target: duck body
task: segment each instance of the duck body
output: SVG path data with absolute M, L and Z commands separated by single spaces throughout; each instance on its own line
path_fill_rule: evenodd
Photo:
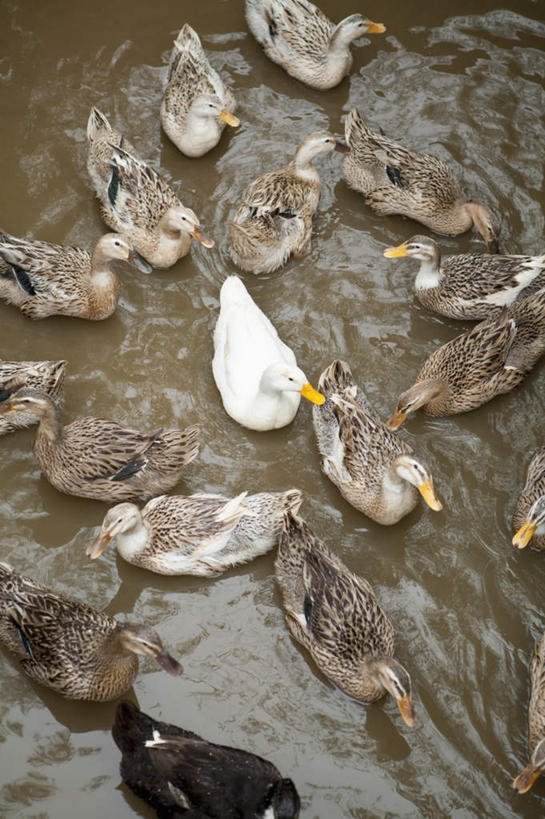
M 44 391 L 60 407 L 63 401 L 63 389 L 66 361 L 6 361 L 0 360 L 0 403 L 6 401 L 21 388 L 26 387 Z M 31 413 L 19 412 L 15 412 L 0 416 L 0 436 L 19 428 L 27 427 L 37 423 L 37 416 Z
M 18 392 L 0 407 L 0 414 L 23 410 L 34 413 L 39 419 L 34 449 L 37 462 L 45 476 L 55 488 L 68 494 L 110 502 L 137 499 L 146 500 L 173 488 L 179 480 L 183 467 L 198 455 L 199 428 L 194 426 L 181 430 L 159 430 L 153 434 L 142 433 L 106 419 L 88 417 L 78 419 L 66 426 L 62 426 L 59 410 L 48 396 L 38 391 L 25 389 Z
M 115 311 L 120 293 L 119 280 L 111 268 L 111 263 L 117 259 L 131 263 L 141 271 L 148 273 L 152 270 L 134 250 L 129 241 L 119 234 L 106 234 L 98 242 L 92 254 L 82 248 L 65 246 L 39 241 L 20 239 L 0 232 L 0 256 L 3 262 L 0 266 L 0 297 L 17 306 L 27 318 L 40 319 L 54 315 L 62 315 L 94 320 L 106 319 Z
M 508 308 L 504 308 L 499 316 L 481 322 L 469 331 L 444 344 L 429 357 L 420 371 L 413 386 L 400 396 L 395 414 L 387 423 L 396 430 L 409 414 L 421 407 L 429 414 L 439 416 L 463 413 L 479 407 L 498 395 L 509 392 L 521 383 L 545 350 L 545 288 L 534 295 L 517 300 Z
M 366 19 L 360 14 L 352 14 L 336 25 L 327 18 L 321 10 L 307 0 L 246 0 L 246 19 L 250 30 L 269 58 L 284 68 L 288 74 L 311 87 L 320 90 L 326 90 L 338 85 L 351 69 L 353 60 L 349 45 L 356 39 L 367 34 L 384 32 L 386 27 Z
M 122 623 L 108 615 L 22 575 L 17 574 L 4 564 L 0 564 L 0 642 L 14 654 L 24 672 L 31 678 L 68 698 L 101 701 L 114 699 L 129 688 L 138 670 L 138 653 L 153 656 L 165 670 L 174 675 L 180 674 L 183 668 L 165 651 L 160 639 L 154 630 L 141 625 Z
M 232 499 L 217 495 L 163 496 L 152 499 L 141 511 L 134 504 L 121 504 L 110 509 L 105 517 L 99 537 L 86 552 L 93 559 L 99 556 L 115 537 L 119 554 L 130 563 L 158 573 L 167 575 L 190 574 L 201 576 L 215 576 L 229 568 L 248 561 L 272 549 L 276 543 L 282 529 L 284 512 L 292 509 L 297 512 L 302 500 L 301 494 L 297 489 L 281 493 L 261 493 L 249 496 L 244 493 Z
M 197 34 L 188 24 L 184 24 L 174 44 L 169 67 L 168 83 L 163 96 L 161 107 L 161 121 L 164 130 L 181 152 L 190 157 L 200 157 L 217 145 L 226 123 L 236 127 L 240 122 L 233 115 L 236 105 L 235 98 L 225 85 L 219 75 L 210 65 Z
M 280 170 L 263 175 L 254 181 L 246 193 L 243 204 L 229 223 L 229 251 L 234 262 L 242 269 L 256 274 L 272 272 L 285 263 L 292 253 L 298 258 L 310 252 L 312 227 L 312 220 L 318 206 L 320 195 L 320 181 L 318 173 L 311 163 L 317 155 L 335 150 L 343 152 L 347 150 L 327 131 L 312 133 L 300 144 L 293 160 Z
M 442 507 L 435 495 L 432 478 L 427 469 L 411 457 L 412 449 L 392 432 L 389 427 L 373 417 L 371 408 L 361 389 L 357 385 L 347 364 L 341 361 L 335 361 L 321 374 L 318 389 L 326 398 L 324 405 L 313 407 L 313 420 L 323 471 L 339 489 L 344 498 L 356 508 L 377 522 L 386 525 L 394 524 L 413 510 L 418 501 L 420 492 L 430 507 L 439 511 Z
M 307 648 L 319 668 L 334 684 L 351 697 L 364 702 L 370 702 L 380 698 L 388 691 L 393 695 L 407 724 L 414 725 L 416 721 L 412 701 L 410 677 L 406 671 L 394 658 L 394 630 L 368 581 L 352 573 L 314 534 L 306 523 L 291 513 L 286 513 L 275 565 L 276 578 L 281 590 L 287 625 L 294 638 Z
M 489 252 L 498 253 L 499 224 L 495 216 L 486 206 L 465 199 L 460 184 L 446 163 L 432 155 L 413 152 L 368 126 L 356 109 L 352 109 L 345 121 L 345 136 L 351 150 L 343 160 L 343 175 L 348 185 L 363 194 L 366 203 L 377 215 L 404 215 L 421 223 L 438 233 L 454 236 L 465 232 L 475 225 L 485 241 Z
M 304 374 L 297 366 L 294 352 L 281 341 L 276 330 L 270 321 L 255 303 L 238 277 L 230 276 L 222 285 L 220 297 L 220 312 L 214 332 L 214 343 L 213 374 L 226 411 L 234 420 L 248 428 L 261 431 L 279 428 L 290 423 L 296 415 L 302 394 L 312 401 L 321 401 L 322 397 L 312 389 Z
M 545 447 L 541 447 L 532 457 L 527 469 L 525 484 L 517 502 L 512 521 L 513 528 L 515 532 L 512 543 L 519 549 L 524 549 L 530 542 L 532 548 L 538 550 L 545 550 Z
M 530 756 L 530 762 L 514 780 L 513 787 L 521 793 L 527 792 L 545 768 L 545 633 L 539 642 L 535 644 L 530 670 L 531 692 L 528 713 L 528 745 Z
M 123 702 L 118 706 L 112 732 L 114 740 L 122 753 L 121 776 L 134 793 L 151 805 L 162 819 L 187 816 L 197 819 L 298 819 L 300 802 L 295 786 L 290 779 L 283 779 L 275 766 L 263 758 L 236 748 L 214 744 L 191 732 L 174 725 L 158 721 L 142 712 L 133 703 Z
M 87 127 L 88 147 L 88 170 L 99 200 L 102 218 L 110 227 L 126 236 L 135 248 L 154 268 L 169 268 L 190 251 L 192 237 L 208 248 L 215 243 L 202 234 L 197 216 L 188 208 L 184 207 L 164 178 L 139 158 L 133 147 L 119 132 L 112 128 L 106 117 L 97 108 L 92 108 Z
M 398 246 L 384 251 L 385 257 L 394 258 L 407 256 L 420 260 L 421 264 L 415 282 L 415 290 L 418 300 L 429 310 L 451 318 L 483 320 L 499 312 L 503 306 L 508 306 L 517 299 L 545 286 L 545 255 L 537 256 L 486 254 L 458 254 L 442 258 L 438 244 L 432 239 L 424 236 L 415 236 Z

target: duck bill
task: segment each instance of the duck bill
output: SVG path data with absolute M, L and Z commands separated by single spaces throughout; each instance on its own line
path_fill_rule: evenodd
M 383 255 L 388 258 L 397 258 L 404 257 L 408 256 L 407 249 L 407 243 L 402 243 L 401 245 L 394 247 L 387 248 L 383 251 Z
M 403 423 L 406 419 L 407 415 L 402 412 L 398 411 L 387 421 L 387 425 L 393 430 L 397 430 Z
M 351 150 L 349 146 L 343 142 L 337 140 L 335 144 L 335 146 L 334 150 L 337 152 L 344 154 L 348 154 L 352 151 Z
M 215 241 L 210 239 L 203 234 L 199 228 L 195 228 L 190 235 L 206 248 L 211 248 L 215 245 Z
M 234 114 L 230 113 L 227 109 L 223 109 L 219 114 L 218 117 L 227 124 L 232 127 L 237 127 L 240 125 L 240 121 Z
M 10 397 L 8 395 L 1 404 L 0 402 L 0 415 L 5 415 L 11 413 L 15 411 L 15 409 L 9 402 L 8 404 L 6 399 Z
M 134 250 L 132 250 L 128 258 L 128 262 L 134 267 L 140 271 L 147 274 L 151 273 L 153 269 L 151 265 L 138 253 Z
M 372 21 L 368 20 L 368 25 L 367 34 L 380 34 L 385 32 L 386 28 L 384 24 L 380 23 L 376 23 Z
M 414 708 L 411 695 L 406 695 L 396 701 L 402 717 L 406 725 L 410 727 L 415 727 L 417 723 L 417 717 Z
M 436 495 L 432 481 L 426 481 L 417 487 L 427 505 L 434 511 L 441 511 L 443 507 Z
M 515 779 L 512 786 L 521 794 L 528 792 L 531 788 L 536 780 L 540 776 L 541 770 L 532 764 L 531 763 L 524 768 L 524 769 Z
M 493 238 L 493 239 L 486 241 L 487 252 L 490 254 L 500 254 L 500 246 L 498 238 Z
M 113 538 L 113 537 L 110 533 L 101 533 L 97 539 L 87 547 L 86 554 L 90 559 L 94 560 L 101 556 Z
M 524 549 L 528 544 L 533 536 L 537 527 L 537 523 L 527 519 L 512 539 L 512 544 L 520 550 Z
M 155 655 L 155 659 L 160 666 L 169 674 L 172 676 L 180 676 L 183 672 L 183 666 L 175 660 L 168 652 L 164 651 L 163 652 L 159 652 Z
M 325 397 L 320 393 L 313 388 L 310 383 L 306 383 L 300 391 L 301 395 L 313 403 L 318 405 L 322 405 L 325 401 Z

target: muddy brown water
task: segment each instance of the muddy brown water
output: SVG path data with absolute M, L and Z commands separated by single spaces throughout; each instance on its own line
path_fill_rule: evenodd
M 226 252 L 226 221 L 250 180 L 285 163 L 305 134 L 326 127 L 342 134 L 342 115 L 353 106 L 412 148 L 432 151 L 463 172 L 465 190 L 502 213 L 504 245 L 512 252 L 543 253 L 543 202 L 544 22 L 542 1 L 508 0 L 508 10 L 489 0 L 401 3 L 390 0 L 363 10 L 388 28 L 356 50 L 352 76 L 324 94 L 302 86 L 267 60 L 245 28 L 242 0 L 187 2 L 2 0 L 0 67 L 2 196 L 1 225 L 11 233 L 91 247 L 104 230 L 86 171 L 85 126 L 91 104 L 97 104 L 151 162 L 163 171 L 218 244 L 211 252 L 198 247 L 169 271 L 147 276 L 120 267 L 124 293 L 115 316 L 98 324 L 60 317 L 30 323 L 10 306 L 0 305 L 0 354 L 7 359 L 67 358 L 66 418 L 93 413 L 145 428 L 199 422 L 202 426 L 202 454 L 186 471 L 179 493 L 301 488 L 305 495 L 302 515 L 351 568 L 369 578 L 396 627 L 398 655 L 412 676 L 420 725 L 408 730 L 391 698 L 364 708 L 329 685 L 285 629 L 270 554 L 214 580 L 163 578 L 125 564 L 111 548 L 97 563 L 84 556 L 107 507 L 59 494 L 40 475 L 31 452 L 32 429 L 3 438 L 0 465 L 1 558 L 23 572 L 98 606 L 154 624 L 186 670 L 177 680 L 144 661 L 132 694 L 151 715 L 268 757 L 297 782 L 305 817 L 539 817 L 545 810 L 545 781 L 520 798 L 510 784 L 526 760 L 528 665 L 534 641 L 545 627 L 545 555 L 512 553 L 510 519 L 530 453 L 544 441 L 543 396 L 545 368 L 542 363 L 521 389 L 467 415 L 444 419 L 415 418 L 401 433 L 432 469 L 445 510 L 438 515 L 421 506 L 394 528 L 379 527 L 352 509 L 320 472 L 308 404 L 304 401 L 292 426 L 262 435 L 246 431 L 225 415 L 211 375 L 212 339 L 221 281 L 235 270 Z M 346 359 L 380 415 L 386 418 L 430 351 L 469 326 L 428 314 L 413 298 L 414 264 L 383 259 L 381 250 L 423 230 L 406 219 L 375 217 L 341 179 L 339 155 L 317 160 L 324 187 L 310 256 L 266 277 L 242 277 L 259 305 L 268 313 L 313 383 L 333 357 Z M 70 703 L 25 678 L 3 652 L 0 658 L 0 816 L 40 817 L 151 816 L 151 811 L 119 782 L 119 753 L 109 733 L 116 704 Z M 185 159 L 159 130 L 159 104 L 171 42 L 186 19 L 201 35 L 212 61 L 236 90 L 242 126 L 224 135 L 218 147 L 199 160 Z M 440 239 L 446 253 L 482 249 L 478 235 Z M 322 7 L 336 20 L 360 8 L 349 0 L 323 0 Z

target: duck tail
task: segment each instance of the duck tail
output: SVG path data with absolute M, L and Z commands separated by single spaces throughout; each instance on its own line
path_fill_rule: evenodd
M 341 360 L 334 360 L 323 372 L 320 377 L 318 385 L 318 391 L 324 394 L 326 398 L 330 398 L 335 394 L 341 394 L 346 388 L 355 387 L 355 382 L 348 364 Z
M 87 137 L 90 143 L 102 136 L 110 136 L 112 129 L 110 123 L 104 114 L 97 108 L 93 106 L 91 109 L 87 125 Z
M 291 513 L 296 516 L 303 501 L 303 496 L 301 491 L 297 489 L 289 489 L 284 494 L 284 513 Z

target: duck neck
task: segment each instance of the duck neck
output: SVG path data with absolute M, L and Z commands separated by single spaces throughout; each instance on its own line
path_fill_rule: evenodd
M 112 259 L 104 254 L 101 248 L 97 245 L 91 259 L 90 278 L 92 291 L 89 300 L 89 317 L 94 318 L 105 318 L 114 311 L 118 301 L 120 292 L 120 281 L 111 269 Z
M 415 286 L 417 290 L 426 290 L 438 287 L 444 276 L 439 265 L 441 260 L 439 250 L 435 249 L 433 258 L 421 259 L 420 267 L 415 282 Z
M 307 181 L 312 181 L 319 184 L 319 176 L 317 170 L 313 167 L 312 162 L 321 151 L 316 150 L 316 145 L 303 143 L 298 149 L 291 164 L 294 171 L 298 177 Z
M 140 514 L 138 519 L 130 529 L 120 533 L 116 537 L 117 552 L 128 562 L 135 562 L 135 560 L 147 548 L 150 538 L 150 527 Z
M 58 442 L 62 437 L 63 426 L 62 425 L 60 411 L 53 401 L 49 399 L 41 414 L 39 421 L 37 433 L 37 440 L 51 444 Z
M 329 48 L 329 54 L 339 57 L 346 57 L 349 52 L 349 46 L 360 35 L 354 32 L 354 28 L 346 25 L 344 19 L 334 29 L 330 39 Z

